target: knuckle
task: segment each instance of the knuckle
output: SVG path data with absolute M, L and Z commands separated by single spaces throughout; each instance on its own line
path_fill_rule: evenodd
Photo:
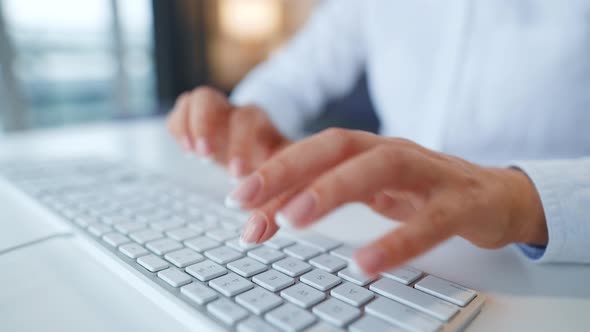
M 322 139 L 322 142 L 327 145 L 337 153 L 337 155 L 348 155 L 353 148 L 353 134 L 348 130 L 340 128 L 330 128 L 323 131 L 319 134 Z
M 217 95 L 218 92 L 215 89 L 208 86 L 198 86 L 192 90 L 191 94 L 194 98 L 196 96 L 200 97 L 205 96 L 210 96 Z

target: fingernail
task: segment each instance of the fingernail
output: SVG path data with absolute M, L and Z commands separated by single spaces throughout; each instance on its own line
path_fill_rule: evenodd
M 205 138 L 201 137 L 197 139 L 195 143 L 195 147 L 196 153 L 203 157 L 209 156 L 211 153 L 211 148 L 208 142 Z
M 183 137 L 180 142 L 181 145 L 184 151 L 188 151 L 191 150 L 191 147 L 189 139 L 187 137 Z
M 381 271 L 385 262 L 386 254 L 382 248 L 378 246 L 369 246 L 364 248 L 360 249 L 355 253 L 353 262 L 357 265 L 356 267 L 366 275 L 373 275 Z
M 307 220 L 312 214 L 316 204 L 314 196 L 309 192 L 305 192 L 298 195 L 283 207 L 277 214 L 277 224 L 282 227 L 296 227 Z
M 228 167 L 230 175 L 234 177 L 234 178 L 238 178 L 242 175 L 243 165 L 244 164 L 242 159 L 240 158 L 232 158 L 230 162 L 229 163 L 229 167 Z
M 246 203 L 253 200 L 262 185 L 262 181 L 259 175 L 255 174 L 249 176 L 243 181 L 226 197 L 225 202 L 226 206 L 234 208 L 236 207 L 240 207 Z
M 254 213 L 250 218 L 245 226 L 243 231 L 240 237 L 240 241 L 246 244 L 252 244 L 257 243 L 263 234 L 266 228 L 266 221 L 264 217 L 258 213 Z

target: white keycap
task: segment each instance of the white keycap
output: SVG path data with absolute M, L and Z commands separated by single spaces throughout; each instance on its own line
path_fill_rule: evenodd
M 147 242 L 154 240 L 159 239 L 163 237 L 163 233 L 150 229 L 145 229 L 147 230 L 142 230 L 134 232 L 129 235 L 131 239 L 141 244 L 145 244 Z
M 148 226 L 146 224 L 137 222 L 126 222 L 128 223 L 124 223 L 115 225 L 115 229 L 124 234 L 128 234 L 139 230 L 144 229 Z
M 206 232 L 205 235 L 217 241 L 224 242 L 238 236 L 237 232 L 233 230 L 231 230 L 220 228 L 216 228 L 218 229 L 211 230 Z
M 406 285 L 408 285 L 418 279 L 422 274 L 422 272 L 416 269 L 409 267 L 401 267 L 381 273 L 382 276 L 388 278 L 395 280 Z
M 254 284 L 246 279 L 234 273 L 230 273 L 227 274 L 209 281 L 209 286 L 215 290 L 226 296 L 231 297 L 244 292 L 254 287 Z
M 325 294 L 302 283 L 298 283 L 290 287 L 281 291 L 280 295 L 287 300 L 299 306 L 304 308 L 308 308 L 321 301 L 325 298 Z
M 316 267 L 331 273 L 334 273 L 340 270 L 345 268 L 347 266 L 347 262 L 344 260 L 329 254 L 322 254 L 322 255 L 315 257 L 309 261 L 310 264 Z
M 343 245 L 329 252 L 331 254 L 337 257 L 345 260 L 350 263 L 353 259 L 354 253 L 355 253 L 357 249 L 351 246 L 345 245 Z
M 183 247 L 182 244 L 174 240 L 167 238 L 147 242 L 146 247 L 150 250 L 159 255 L 163 255 L 164 254 L 172 251 L 177 250 Z
M 285 257 L 285 254 L 277 250 L 262 246 L 248 252 L 248 256 L 249 256 L 265 264 L 271 264 Z
M 280 305 L 283 301 L 280 297 L 260 287 L 256 287 L 242 294 L 238 295 L 235 299 L 237 303 L 241 305 L 255 314 L 260 315 Z
M 292 277 L 296 277 L 312 269 L 311 265 L 308 264 L 302 261 L 292 257 L 288 257 L 286 258 L 274 263 L 272 266 L 275 269 L 288 275 Z
M 318 269 L 315 269 L 305 274 L 300 277 L 300 281 L 321 291 L 326 291 L 332 288 L 341 283 L 341 279 L 334 275 Z
M 334 297 L 354 306 L 358 307 L 363 305 L 369 301 L 375 296 L 374 293 L 362 287 L 353 284 L 348 282 L 345 282 L 331 290 L 330 294 Z
M 198 251 L 201 252 L 220 246 L 222 244 L 219 242 L 214 240 L 207 237 L 203 236 L 188 240 L 184 242 L 185 245 L 190 248 Z
M 382 278 L 370 286 L 370 290 L 391 299 L 399 302 L 413 308 L 429 314 L 442 320 L 447 321 L 458 312 L 458 307 L 435 297 L 387 278 Z
M 298 242 L 302 243 L 309 246 L 313 247 L 323 252 L 327 252 L 336 248 L 343 244 L 337 241 L 318 234 L 308 234 L 298 237 Z
M 200 254 L 188 248 L 184 248 L 179 250 L 178 250 L 167 253 L 164 258 L 176 266 L 182 268 L 187 266 L 204 260 L 204 257 Z
M 191 282 L 192 280 L 190 276 L 176 268 L 168 268 L 157 273 L 157 276 L 173 287 L 179 287 L 187 284 Z
M 309 246 L 300 244 L 296 244 L 296 245 L 291 246 L 284 249 L 284 252 L 289 255 L 302 260 L 307 260 L 316 256 L 320 254 L 321 253 L 319 250 Z
M 191 228 L 186 227 L 182 227 L 180 228 L 174 229 L 166 232 L 167 235 L 171 238 L 178 241 L 184 241 L 198 236 L 202 234 L 202 232 L 199 232 Z
M 227 270 L 223 267 L 213 262 L 208 260 L 204 260 L 204 261 L 188 266 L 185 271 L 201 281 L 205 282 L 217 277 L 218 277 L 227 273 Z
M 152 254 L 144 256 L 137 258 L 138 265 L 139 264 L 151 272 L 157 272 L 164 269 L 168 267 L 169 265 L 168 263 L 157 256 Z
M 276 235 L 269 240 L 263 243 L 267 246 L 277 250 L 280 250 L 288 246 L 295 244 L 295 241 L 287 237 L 281 236 L 276 236 Z
M 257 284 L 273 292 L 279 291 L 291 285 L 295 282 L 293 278 L 287 276 L 275 270 L 272 269 L 257 275 L 252 278 L 252 281 Z
M 216 317 L 223 322 L 228 325 L 234 325 L 240 320 L 244 319 L 248 316 L 248 312 L 243 308 L 231 301 L 225 298 L 221 298 L 207 305 L 207 311 Z
M 217 298 L 218 298 L 218 294 L 207 286 L 201 284 L 194 282 L 196 283 L 191 283 L 187 285 L 180 288 L 182 294 L 186 296 L 191 300 L 199 305 L 203 305 Z
M 240 322 L 237 326 L 237 331 L 240 332 L 276 332 L 275 328 L 260 318 L 252 316 L 245 320 Z
M 206 251 L 204 254 L 206 257 L 219 264 L 226 264 L 230 262 L 238 259 L 244 256 L 239 252 L 230 248 L 225 246 L 220 247 L 216 248 Z
M 267 270 L 267 266 L 260 263 L 249 257 L 246 257 L 232 262 L 227 265 L 227 268 L 244 277 L 250 277 L 265 271 Z
M 312 311 L 319 317 L 327 322 L 337 326 L 342 327 L 348 324 L 357 318 L 362 314 L 360 310 L 341 301 L 332 298 L 325 301 L 314 307 Z
M 361 286 L 364 286 L 375 280 L 377 278 L 367 276 L 357 273 L 352 272 L 349 267 L 345 269 L 338 272 L 338 276 L 346 280 Z
M 261 246 L 258 244 L 249 244 L 245 245 L 241 242 L 239 238 L 235 238 L 225 242 L 225 244 L 235 250 L 245 253 L 250 250 L 254 249 Z
M 131 241 L 125 236 L 121 234 L 112 232 L 114 233 L 108 233 L 104 235 L 102 237 L 104 241 L 115 248 L 123 244 L 128 243 Z
M 290 303 L 286 303 L 271 311 L 265 315 L 266 320 L 284 331 L 300 331 L 312 325 L 316 320 L 315 316 L 307 311 L 300 308 Z
M 88 230 L 90 233 L 98 237 L 99 237 L 107 233 L 112 231 L 112 228 L 109 226 L 102 224 L 91 224 L 90 226 L 89 224 Z
M 370 315 L 366 315 L 349 326 L 349 332 L 374 332 L 378 331 L 383 332 L 405 332 L 406 330 L 391 324 L 385 321 Z
M 420 332 L 433 332 L 439 330 L 442 324 L 441 322 L 430 316 L 395 301 L 383 298 L 378 298 L 365 306 L 365 312 L 376 317 L 386 321 L 392 324 L 397 325 L 411 331 Z
M 119 251 L 121 252 L 128 257 L 134 259 L 139 257 L 145 255 L 149 254 L 149 251 L 143 247 L 139 245 L 134 243 L 129 243 L 131 244 L 126 244 L 119 247 Z
M 415 288 L 453 303 L 460 306 L 466 306 L 477 294 L 475 291 L 443 279 L 430 275 L 416 283 Z
M 183 220 L 178 219 L 180 220 L 163 220 L 155 222 L 150 223 L 150 225 L 153 229 L 161 231 L 167 231 L 175 229 L 184 226 L 186 222 Z
M 305 330 L 305 332 L 343 332 L 344 330 L 340 328 L 322 321 L 321 321 L 316 324 Z
M 110 225 L 118 224 L 127 222 L 130 220 L 127 217 L 119 215 L 106 215 L 108 216 L 103 216 L 101 219 L 103 223 Z

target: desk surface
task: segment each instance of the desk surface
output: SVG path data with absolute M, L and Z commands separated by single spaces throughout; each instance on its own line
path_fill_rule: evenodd
M 469 331 L 511 331 L 515 330 L 532 331 L 577 331 L 588 330 L 590 325 L 590 292 L 590 266 L 569 264 L 543 265 L 532 263 L 525 258 L 512 246 L 497 250 L 485 250 L 477 248 L 460 238 L 453 238 L 412 263 L 415 267 L 484 292 L 488 298 L 483 311 L 470 327 Z M 8 135 L 0 137 L 0 160 L 43 158 L 61 158 L 87 156 L 100 156 L 119 159 L 153 168 L 171 171 L 189 176 L 198 176 L 200 170 L 208 172 L 201 189 L 209 191 L 221 199 L 231 186 L 221 169 L 211 165 L 204 165 L 195 159 L 184 156 L 165 132 L 161 119 L 154 119 L 127 123 L 104 124 Z M 332 214 L 315 227 L 317 231 L 354 244 L 362 244 L 376 237 L 392 227 L 394 223 L 373 214 L 361 206 L 351 205 Z M 363 220 L 362 228 L 355 220 Z

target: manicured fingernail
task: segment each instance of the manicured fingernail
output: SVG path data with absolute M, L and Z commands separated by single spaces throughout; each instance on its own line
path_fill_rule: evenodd
M 254 213 L 250 218 L 245 226 L 243 231 L 240 237 L 240 241 L 249 244 L 257 243 L 263 234 L 266 229 L 266 221 L 264 217 L 258 213 Z
M 233 208 L 242 206 L 255 198 L 256 195 L 262 186 L 262 181 L 259 175 L 255 174 L 249 176 L 243 181 L 226 197 L 225 202 L 226 206 Z
M 239 178 L 242 174 L 243 166 L 244 164 L 242 159 L 240 158 L 234 158 L 230 160 L 228 168 L 229 170 L 230 175 L 234 177 L 235 178 Z
M 354 256 L 354 261 L 359 269 L 361 271 L 366 275 L 373 275 L 377 273 L 382 269 L 385 262 L 386 255 L 385 250 L 378 246 L 368 246 L 357 251 Z
M 191 149 L 191 147 L 189 139 L 187 137 L 183 137 L 180 142 L 181 145 L 184 151 L 190 151 Z
M 196 140 L 195 145 L 196 153 L 203 157 L 209 156 L 212 153 L 211 148 L 208 142 L 205 138 L 200 137 Z
M 279 226 L 284 227 L 288 225 L 295 228 L 303 222 L 305 222 L 313 213 L 316 203 L 314 196 L 309 192 L 305 192 L 298 195 L 283 207 L 277 214 L 276 221 Z

